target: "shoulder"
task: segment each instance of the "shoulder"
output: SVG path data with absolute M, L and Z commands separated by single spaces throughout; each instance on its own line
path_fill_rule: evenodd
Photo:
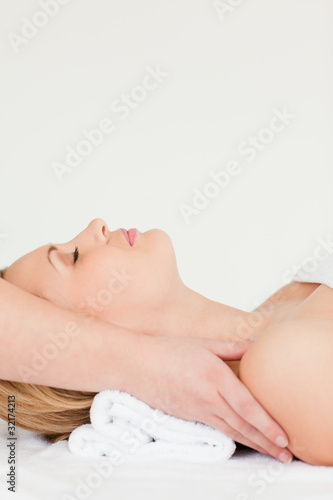
M 289 316 L 286 320 L 267 328 L 249 348 L 243 356 L 242 362 L 246 356 L 249 358 L 254 356 L 259 357 L 271 357 L 275 354 L 280 356 L 284 353 L 287 357 L 288 353 L 295 355 L 304 353 L 303 348 L 308 344 L 313 347 L 321 343 L 321 339 L 328 338 L 333 340 L 333 318 L 311 314 L 308 308 L 305 315 L 305 310 L 295 312 L 295 314 Z
M 312 283 L 303 283 L 295 281 L 290 283 L 283 286 L 271 295 L 269 297 L 266 301 L 255 309 L 255 311 L 262 309 L 268 308 L 268 306 L 277 305 L 291 301 L 300 301 L 304 300 L 312 294 L 320 285 Z
M 329 327 L 329 323 L 333 324 L 333 289 L 323 284 L 315 286 L 317 287 L 295 308 L 290 313 L 286 319 L 292 320 L 297 322 L 297 327 L 300 323 L 304 327 L 303 321 L 317 321 L 324 326 L 326 323 Z M 324 322 L 320 320 L 326 320 Z
M 286 321 L 271 328 L 255 341 L 246 352 L 240 361 L 239 370 L 239 377 L 242 382 L 266 410 L 282 427 L 288 434 L 291 444 L 288 448 L 299 458 L 310 463 L 319 463 L 324 454 L 328 456 L 333 445 L 333 438 L 331 418 L 333 409 L 333 392 L 332 388 L 333 370 L 332 358 L 333 354 L 333 322 L 326 319 L 310 318 Z M 327 443 L 327 451 L 316 449 L 320 440 Z M 318 414 L 321 415 L 321 439 L 318 438 Z M 302 450 L 297 448 L 301 442 L 309 448 Z M 327 435 L 329 431 L 331 438 L 328 443 Z

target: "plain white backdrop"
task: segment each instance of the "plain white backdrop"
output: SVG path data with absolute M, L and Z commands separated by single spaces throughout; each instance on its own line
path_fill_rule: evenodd
M 143 232 L 153 228 L 165 229 L 173 241 L 181 278 L 189 287 L 214 300 L 249 310 L 283 285 L 283 274 L 312 254 L 320 239 L 332 235 L 333 133 L 333 108 L 332 31 L 333 3 L 329 0 L 257 0 L 216 2 L 205 0 L 124 0 L 120 2 L 104 0 L 71 0 L 58 5 L 58 11 L 46 15 L 43 0 L 0 1 L 1 54 L 0 133 L 0 266 L 8 265 L 26 252 L 49 242 L 60 243 L 71 239 L 95 217 L 105 218 L 110 230 L 135 227 Z M 113 121 L 115 129 L 60 181 L 54 170 L 55 161 L 64 164 L 68 148 L 75 148 L 85 137 L 82 131 L 94 129 L 106 118 Z M 201 210 L 186 222 L 180 210 L 182 204 L 193 206 L 194 189 L 202 191 L 212 180 L 208 173 L 225 169 L 231 160 L 237 161 L 241 171 Z M 295 116 L 284 129 L 270 136 L 266 129 L 274 115 L 273 109 L 286 111 Z M 155 89 L 144 92 L 138 88 L 147 74 L 147 68 L 159 68 L 167 75 Z M 238 149 L 252 137 L 261 138 L 252 160 Z M 124 119 L 116 107 L 126 94 L 130 94 L 132 107 Z

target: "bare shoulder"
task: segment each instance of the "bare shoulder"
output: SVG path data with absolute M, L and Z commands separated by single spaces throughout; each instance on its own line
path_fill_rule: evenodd
M 289 315 L 289 319 L 302 320 L 319 320 L 321 319 L 333 322 L 333 289 L 323 284 L 321 284 L 303 301 Z
M 266 357 L 268 362 L 270 358 L 275 352 L 282 356 L 287 357 L 293 356 L 295 358 L 299 355 L 304 354 L 304 349 L 305 345 L 311 348 L 313 353 L 317 347 L 322 346 L 326 339 L 333 341 L 333 318 L 308 314 L 308 308 L 305 315 L 305 310 L 295 312 L 289 316 L 286 320 L 267 328 L 249 348 L 240 361 L 244 363 L 246 358 L 261 357 Z
M 259 310 L 272 305 L 276 305 L 283 304 L 289 302 L 295 303 L 296 302 L 301 302 L 308 298 L 321 284 L 309 283 L 303 283 L 294 281 L 281 287 L 270 296 L 255 310 Z
M 272 417 L 279 423 L 289 436 L 290 444 L 289 448 L 295 456 L 309 463 L 326 465 L 333 465 L 332 449 L 333 445 L 333 387 L 331 382 L 333 378 L 333 320 L 325 318 L 299 316 L 270 328 L 250 346 L 239 363 L 239 378 Z

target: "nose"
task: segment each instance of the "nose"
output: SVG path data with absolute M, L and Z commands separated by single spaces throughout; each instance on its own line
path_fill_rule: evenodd
M 103 243 L 110 238 L 109 237 L 110 232 L 108 228 L 107 224 L 103 219 L 97 218 L 91 221 L 87 228 L 93 235 L 96 240 Z

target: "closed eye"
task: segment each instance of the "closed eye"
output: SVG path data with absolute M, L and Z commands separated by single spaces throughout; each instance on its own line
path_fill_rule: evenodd
M 75 250 L 73 254 L 74 260 L 74 264 L 75 264 L 79 257 L 79 252 L 78 247 L 75 247 Z

